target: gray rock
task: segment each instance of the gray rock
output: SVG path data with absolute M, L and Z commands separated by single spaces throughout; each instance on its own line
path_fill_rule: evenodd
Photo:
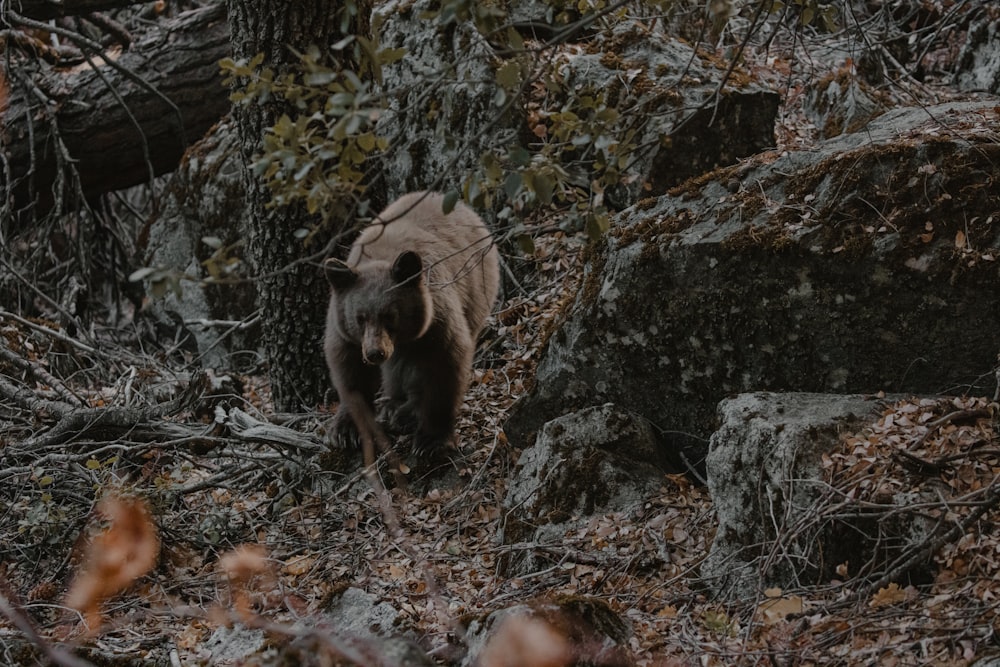
M 993 369 L 1000 344 L 1000 215 L 1000 193 L 992 184 L 1000 180 L 1000 149 L 985 130 L 999 121 L 993 103 L 944 105 L 888 112 L 860 132 L 831 139 L 813 151 L 761 156 L 703 179 L 690 180 L 681 193 L 644 201 L 625 211 L 586 265 L 583 282 L 564 324 L 552 334 L 538 366 L 535 388 L 516 405 L 504 428 L 514 446 L 528 446 L 544 423 L 581 407 L 607 402 L 623 405 L 655 425 L 668 455 L 703 460 L 707 438 L 715 429 L 717 403 L 729 394 L 758 390 L 848 393 L 903 392 L 932 395 L 954 387 L 993 394 Z
M 494 146 L 503 146 L 515 138 L 518 118 L 498 117 L 501 109 L 495 102 L 499 86 L 495 83 L 494 54 L 486 40 L 468 21 L 443 25 L 438 20 L 421 18 L 421 14 L 438 7 L 428 0 L 392 0 L 377 7 L 373 12 L 372 25 L 379 35 L 379 44 L 386 48 L 406 48 L 406 57 L 383 68 L 383 88 L 390 96 L 389 109 L 379 118 L 377 132 L 403 145 L 404 149 L 394 151 L 386 166 L 384 181 L 388 202 L 407 192 L 429 189 L 444 191 L 461 188 L 460 177 L 476 166 L 483 152 Z
M 502 539 L 506 544 L 529 540 L 544 544 L 559 543 L 567 531 L 596 513 L 628 510 L 639 506 L 658 488 L 666 462 L 659 456 L 654 433 L 646 420 L 611 404 L 605 404 L 570 414 L 547 423 L 541 431 L 534 446 L 523 451 L 503 504 L 506 512 Z M 528 550 L 522 558 L 508 563 L 512 572 L 527 573 L 539 565 Z
M 874 420 L 880 402 L 861 396 L 753 393 L 723 401 L 719 407 L 721 426 L 712 437 L 707 463 L 708 484 L 718 519 L 718 528 L 709 553 L 701 567 L 702 578 L 714 592 L 725 597 L 744 600 L 752 599 L 767 587 L 794 588 L 825 583 L 836 577 L 837 565 L 847 564 L 852 574 L 880 572 L 901 555 L 918 549 L 934 535 L 936 523 L 910 508 L 929 502 L 936 505 L 936 498 L 905 492 L 884 499 L 884 507 L 874 508 L 864 504 L 852 505 L 842 497 L 833 497 L 822 472 L 822 457 L 839 447 L 841 435 L 855 433 Z M 907 574 L 917 577 L 925 575 L 918 569 Z
M 619 109 L 620 121 L 608 120 L 604 136 L 593 136 L 581 130 L 573 134 L 578 147 L 590 146 L 578 163 L 568 164 L 575 157 L 564 153 L 560 160 L 570 182 L 587 184 L 592 176 L 587 174 L 598 151 L 620 142 L 626 126 L 632 128 L 628 165 L 621 174 L 630 185 L 609 195 L 613 206 L 624 207 L 642 192 L 660 193 L 686 178 L 734 162 L 774 144 L 774 123 L 779 102 L 779 94 L 749 81 L 745 75 L 735 76 L 716 98 L 723 67 L 695 53 L 687 43 L 650 31 L 642 22 L 621 20 L 609 31 L 588 32 L 587 52 L 574 51 L 555 60 L 550 70 L 539 70 L 540 62 L 531 61 L 531 75 L 552 83 L 544 107 L 586 120 L 601 110 Z M 389 108 L 378 121 L 378 131 L 405 149 L 394 151 L 388 160 L 384 179 L 388 200 L 408 191 L 427 189 L 461 189 L 463 176 L 478 169 L 482 154 L 495 151 L 503 157 L 512 146 L 530 143 L 526 120 L 519 105 L 503 113 L 503 91 L 496 81 L 498 69 L 511 62 L 510 55 L 496 49 L 468 23 L 443 25 L 438 21 L 417 18 L 433 6 L 428 0 L 395 0 L 374 10 L 373 21 L 381 46 L 407 49 L 407 57 L 384 68 L 384 89 L 390 97 Z M 535 24 L 553 10 L 522 2 L 510 11 L 514 20 Z M 428 95 L 428 80 L 435 82 L 434 95 Z M 475 200 L 476 186 L 464 194 Z
M 347 588 L 324 614 L 324 626 L 335 632 L 340 642 L 364 656 L 374 664 L 389 664 L 401 667 L 431 667 L 435 664 L 415 642 L 410 633 L 401 632 L 397 625 L 400 613 L 393 605 L 357 588 Z
M 856 131 L 882 113 L 888 107 L 879 100 L 879 93 L 866 84 L 859 77 L 847 75 L 844 69 L 837 69 L 833 75 L 823 77 L 809 85 L 803 108 L 804 113 L 818 129 L 820 137 L 829 138 Z
M 595 41 L 598 51 L 572 56 L 565 66 L 565 89 L 579 95 L 590 95 L 612 107 L 617 107 L 637 130 L 634 139 L 636 150 L 623 174 L 632 183 L 629 204 L 641 193 L 659 195 L 690 177 L 730 164 L 774 145 L 774 124 L 780 99 L 778 94 L 741 75 L 734 76 L 716 98 L 716 94 L 723 71 L 715 62 L 696 53 L 688 43 L 649 30 L 638 22 L 620 21 L 609 34 L 603 34 Z
M 211 653 L 211 664 L 220 666 L 243 664 L 246 659 L 252 656 L 256 656 L 265 650 L 267 643 L 267 637 L 262 630 L 247 628 L 240 625 L 230 627 L 220 627 L 216 629 L 205 643 L 203 648 Z
M 209 277 L 204 261 L 210 261 L 215 250 L 202 239 L 214 237 L 231 250 L 225 256 L 238 261 L 243 256 L 239 233 L 245 208 L 245 193 L 241 178 L 238 139 L 227 117 L 188 151 L 168 185 L 161 213 L 148 224 L 142 239 L 143 264 L 158 271 L 152 278 L 162 282 L 163 295 L 156 293 L 149 279 L 145 282 L 150 295 L 148 311 L 162 328 L 178 333 L 169 336 L 182 342 L 187 337 L 191 351 L 199 354 L 202 367 L 239 368 L 258 361 L 256 354 L 257 329 L 236 326 L 254 313 L 256 295 L 252 283 L 231 284 L 195 282 Z M 241 363 L 230 355 L 238 351 L 251 355 Z
M 714 590 L 741 599 L 751 599 L 762 584 L 786 586 L 813 561 L 815 547 L 809 543 L 810 534 L 774 549 L 776 539 L 809 508 L 820 491 L 821 457 L 836 446 L 840 433 L 857 430 L 870 419 L 879 404 L 862 396 L 837 396 L 822 394 L 781 394 L 753 393 L 722 401 L 719 407 L 721 426 L 712 436 L 707 463 L 708 485 L 718 519 L 718 528 L 709 554 L 702 565 L 701 573 Z
M 387 602 L 379 602 L 375 596 L 356 588 L 348 588 L 330 607 L 326 613 L 329 623 L 345 634 L 364 637 L 387 637 L 395 633 L 395 626 L 400 612 Z
M 989 92 L 995 94 L 1000 93 L 1000 20 L 981 20 L 970 26 L 958 60 L 955 77 L 955 83 L 959 90 Z

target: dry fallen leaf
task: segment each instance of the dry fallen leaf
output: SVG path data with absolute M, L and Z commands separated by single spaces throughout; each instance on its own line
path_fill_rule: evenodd
M 566 639 L 546 622 L 536 619 L 519 616 L 506 619 L 493 634 L 480 656 L 478 663 L 481 667 L 562 667 L 572 664 L 572 652 Z
M 868 605 L 873 608 L 879 608 L 892 605 L 905 600 L 906 596 L 905 591 L 899 587 L 897 583 L 892 583 L 888 586 L 880 589 L 872 598 Z
M 251 585 L 254 579 L 259 576 L 269 579 L 273 578 L 266 550 L 258 545 L 242 545 L 225 554 L 219 559 L 218 566 L 221 572 L 228 579 L 230 590 L 231 604 L 235 612 L 242 618 L 248 618 L 252 616 Z
M 97 513 L 109 524 L 87 544 L 81 568 L 74 578 L 66 597 L 66 605 L 77 610 L 83 615 L 91 634 L 96 633 L 102 623 L 101 606 L 104 601 L 124 590 L 136 579 L 144 575 L 155 566 L 159 551 L 159 538 L 145 502 L 136 498 L 124 498 L 110 494 L 99 503 Z
M 304 574 L 310 571 L 318 558 L 314 555 L 302 555 L 291 559 L 287 562 L 283 568 L 283 572 L 290 575 L 296 576 Z
M 804 608 L 803 599 L 799 596 L 790 596 L 786 598 L 775 598 L 767 600 L 758 606 L 758 612 L 762 621 L 766 625 L 772 625 L 784 620 L 788 615 L 802 613 Z

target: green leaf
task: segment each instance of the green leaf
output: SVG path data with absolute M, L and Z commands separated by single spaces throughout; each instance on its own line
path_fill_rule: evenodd
M 169 287 L 168 280 L 162 279 L 160 280 L 152 281 L 150 285 L 150 290 L 154 299 L 162 298 L 166 293 Z
M 521 234 L 516 237 L 517 245 L 524 255 L 531 256 L 535 254 L 535 246 L 532 237 L 527 234 Z
M 251 164 L 252 172 L 255 178 L 259 178 L 265 174 L 273 164 L 273 160 L 268 156 L 263 156 Z
M 508 158 L 514 167 L 522 168 L 528 166 L 531 160 L 531 154 L 527 149 L 520 145 L 516 145 L 509 150 L 508 154 Z
M 324 86 L 337 79 L 337 73 L 332 70 L 320 70 L 306 75 L 303 80 L 304 84 L 308 86 Z
M 496 79 L 499 85 L 508 91 L 513 91 L 517 89 L 521 82 L 521 70 L 519 64 L 513 60 L 508 60 L 497 70 Z
M 372 152 L 376 146 L 376 139 L 374 133 L 368 132 L 358 136 L 357 143 L 360 148 L 367 153 Z
M 341 51 L 355 41 L 355 35 L 348 35 L 335 43 L 331 46 L 331 50 L 337 51 Z
M 518 31 L 512 27 L 508 27 L 506 34 L 507 35 L 507 39 L 511 49 L 517 51 L 524 51 L 524 44 L 523 39 Z
M 101 463 L 97 460 L 92 458 L 86 461 L 85 465 L 87 469 L 92 470 L 97 470 L 101 467 Z
M 503 173 L 498 158 L 491 152 L 485 152 L 481 159 L 485 174 L 490 181 L 495 183 L 499 181 Z
M 157 267 L 145 267 L 137 270 L 130 274 L 128 278 L 129 282 L 137 282 L 142 280 L 157 271 Z
M 404 58 L 409 51 L 405 48 L 402 47 L 398 48 L 385 48 L 378 52 L 377 57 L 379 64 L 385 65 L 394 63 Z
M 54 479 L 51 475 L 47 475 L 42 477 L 38 480 L 38 486 L 43 487 L 48 486 L 54 483 Z
M 531 184 L 537 198 L 542 205 L 547 205 L 551 203 L 555 186 L 555 179 L 549 174 L 536 173 L 531 175 Z
M 517 172 L 510 172 L 504 180 L 504 191 L 507 197 L 512 200 L 516 198 L 517 194 L 522 190 L 523 180 L 521 173 Z
M 357 133 L 365 119 L 360 114 L 354 113 L 349 116 L 347 120 L 346 131 L 348 135 L 353 135 Z
M 586 224 L 586 231 L 590 239 L 596 241 L 600 239 L 608 230 L 610 225 L 610 220 L 607 213 L 595 213 L 588 216 Z
M 303 180 L 308 174 L 311 170 L 313 166 L 313 162 L 307 162 L 300 166 L 293 176 L 293 181 L 299 182 Z
M 459 201 L 460 193 L 456 190 L 451 190 L 445 194 L 442 206 L 442 212 L 446 215 L 452 212 Z

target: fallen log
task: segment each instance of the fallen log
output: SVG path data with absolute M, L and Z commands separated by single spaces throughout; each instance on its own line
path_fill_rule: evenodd
M 86 199 L 148 181 L 153 177 L 174 170 L 185 149 L 226 113 L 230 105 L 217 62 L 230 53 L 229 29 L 223 5 L 212 5 L 154 24 L 125 51 L 97 50 L 83 38 L 75 44 L 85 56 L 84 63 L 67 70 L 33 62 L 31 68 L 21 64 L 8 72 L 9 100 L 0 117 L 0 143 L 7 165 L 0 165 L 0 184 L 11 192 L 18 215 L 22 221 L 56 208 L 72 209 L 71 192 L 64 186 L 78 181 L 79 191 Z M 15 23 L 19 18 L 7 11 L 7 19 Z M 22 23 L 30 26 L 32 21 L 20 16 Z

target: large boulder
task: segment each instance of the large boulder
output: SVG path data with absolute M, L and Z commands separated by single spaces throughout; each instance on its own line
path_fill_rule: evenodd
M 966 91 L 987 92 L 995 94 L 1000 93 L 1000 20 L 982 19 L 972 24 L 969 29 L 958 60 L 955 77 L 955 83 L 959 90 Z
M 475 168 L 482 154 L 493 147 L 505 145 L 516 139 L 519 120 L 511 114 L 504 115 L 496 102 L 500 86 L 496 83 L 494 50 L 484 36 L 468 21 L 446 23 L 442 20 L 424 18 L 422 14 L 433 14 L 437 6 L 427 0 L 392 0 L 376 7 L 373 12 L 372 26 L 382 47 L 406 49 L 405 57 L 383 68 L 383 88 L 389 95 L 389 107 L 378 120 L 378 131 L 403 147 L 394 151 L 386 162 L 382 182 L 386 190 L 386 202 L 408 192 L 427 189 L 444 191 L 461 188 L 461 176 Z
M 709 553 L 701 567 L 702 580 L 717 594 L 734 599 L 752 599 L 768 587 L 791 588 L 827 583 L 838 577 L 837 569 L 850 567 L 851 573 L 884 571 L 889 563 L 926 543 L 935 532 L 935 520 L 916 508 L 929 506 L 937 499 L 909 491 L 883 495 L 879 511 L 862 503 L 853 504 L 823 476 L 823 459 L 841 445 L 841 438 L 858 432 L 876 420 L 880 402 L 865 396 L 849 395 L 753 393 L 740 395 L 722 402 L 719 407 L 721 426 L 712 437 L 707 463 L 708 484 L 719 525 Z M 908 572 L 916 578 L 926 573 Z
M 611 152 L 628 159 L 607 171 L 612 187 L 625 180 L 628 188 L 614 188 L 614 206 L 624 207 L 649 188 L 657 194 L 687 178 L 736 161 L 773 145 L 779 95 L 737 70 L 723 87 L 719 86 L 729 64 L 693 49 L 689 44 L 650 30 L 644 21 L 620 20 L 607 30 L 581 30 L 574 36 L 585 43 L 556 43 L 546 59 L 533 58 L 522 49 L 493 44 L 469 22 L 450 23 L 419 18 L 437 6 L 427 0 L 395 0 L 374 9 L 372 24 L 381 46 L 406 49 L 406 57 L 383 68 L 383 88 L 389 96 L 389 108 L 379 119 L 378 130 L 404 149 L 391 152 L 382 181 L 390 199 L 409 191 L 424 189 L 461 189 L 465 175 L 475 173 L 485 153 L 495 155 L 494 169 L 483 169 L 481 182 L 499 185 L 502 170 L 515 177 L 523 167 L 525 183 L 533 178 L 527 174 L 538 166 L 527 154 L 517 165 L 518 145 L 537 152 L 562 146 L 556 159 L 569 181 L 588 183 L 595 163 L 611 161 Z M 533 78 L 545 92 L 512 106 L 507 105 L 512 89 Z M 534 20 L 522 25 L 523 39 L 535 46 L 546 25 Z M 510 15 L 544 18 L 545 8 L 517 2 Z M 531 133 L 547 125 L 554 133 L 557 125 L 569 129 L 568 136 L 548 137 L 544 142 Z M 477 178 L 464 194 L 474 200 L 481 184 Z M 534 109 L 533 127 L 527 120 L 526 106 Z M 433 81 L 432 95 L 427 86 L 413 83 Z
M 850 66 L 843 65 L 833 70 L 830 74 L 808 84 L 803 105 L 803 112 L 816 127 L 821 138 L 831 138 L 841 134 L 853 132 L 863 127 L 889 107 L 884 95 L 854 74 Z
M 562 325 L 551 336 L 539 364 L 535 389 L 520 399 L 505 427 L 513 444 L 526 447 L 544 422 L 581 408 L 613 401 L 655 424 L 668 451 L 703 459 L 708 436 L 715 430 L 717 402 L 729 394 L 759 390 L 853 393 L 886 392 L 935 393 L 952 386 L 987 392 L 1000 342 L 1000 294 L 997 290 L 1000 249 L 1000 151 L 992 130 L 1000 119 L 996 105 L 967 103 L 893 111 L 880 117 L 861 132 L 839 136 L 809 151 L 759 155 L 743 164 L 690 180 L 664 197 L 644 201 L 624 213 L 588 261 L 582 285 Z
M 646 420 L 615 405 L 605 404 L 561 417 L 546 424 L 534 445 L 523 452 L 503 503 L 505 518 L 502 542 L 509 543 L 530 541 L 540 544 L 559 543 L 567 532 L 574 530 L 596 513 L 631 510 L 641 506 L 659 488 L 664 469 L 670 466 L 660 455 L 652 428 Z M 525 573 L 540 567 L 533 552 L 528 550 L 517 559 L 506 562 L 509 572 Z
M 778 93 L 765 87 L 739 71 L 730 76 L 726 86 L 719 86 L 729 64 L 692 48 L 688 43 L 650 30 L 639 22 L 623 21 L 606 33 L 598 34 L 587 52 L 570 55 L 558 73 L 565 90 L 589 101 L 565 106 L 585 118 L 590 104 L 599 112 L 604 105 L 621 111 L 621 122 L 634 128 L 632 153 L 622 171 L 626 182 L 630 183 L 628 205 L 640 194 L 659 195 L 688 178 L 729 164 L 774 146 L 774 125 L 780 100 Z M 590 138 L 598 147 L 604 137 L 596 136 Z

